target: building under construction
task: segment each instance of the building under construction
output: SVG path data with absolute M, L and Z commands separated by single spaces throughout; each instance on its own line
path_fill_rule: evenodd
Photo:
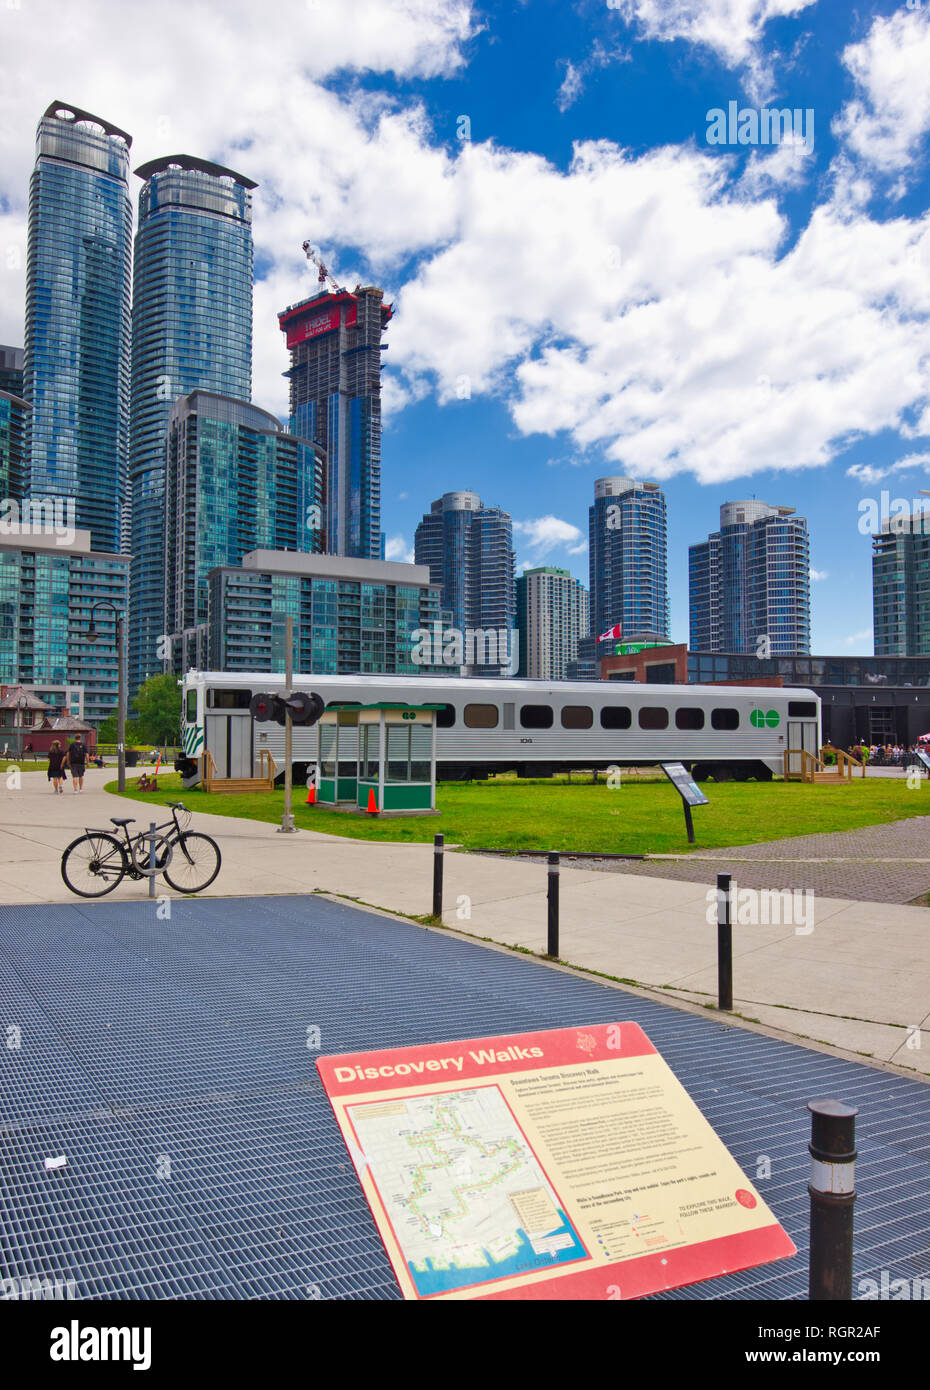
M 369 559 L 382 559 L 384 542 L 380 521 L 381 371 L 382 334 L 392 315 L 392 307 L 383 303 L 383 290 L 358 286 L 351 292 L 337 287 L 332 286 L 278 314 L 292 360 L 289 368 L 291 431 L 317 442 L 326 450 L 325 552 Z M 329 278 L 323 266 L 320 279 Z

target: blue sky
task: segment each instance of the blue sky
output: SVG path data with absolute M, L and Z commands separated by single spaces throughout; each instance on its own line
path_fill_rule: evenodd
M 668 502 L 672 636 L 687 640 L 687 547 L 717 527 L 720 503 L 749 495 L 798 508 L 812 531 L 812 649 L 821 652 L 871 652 L 871 541 L 858 527 L 861 498 L 916 495 L 930 478 L 930 228 L 927 161 L 930 106 L 930 5 L 878 3 L 856 7 L 839 0 L 537 0 L 479 7 L 462 0 L 289 0 L 260 15 L 243 0 L 220 7 L 166 0 L 146 37 L 145 58 L 114 0 L 90 0 L 69 20 L 48 0 L 0 11 L 0 253 L 0 341 L 21 342 L 25 199 L 36 119 L 54 97 L 98 112 L 134 134 L 133 163 L 175 151 L 220 159 L 256 179 L 255 401 L 283 413 L 286 357 L 274 314 L 316 288 L 299 246 L 309 236 L 341 283 L 382 283 L 397 309 L 386 338 L 383 522 L 394 558 L 409 553 L 417 519 L 441 491 L 469 487 L 515 516 L 518 563 L 561 564 L 587 583 L 587 511 L 596 477 L 614 473 L 662 481 Z M 812 112 L 813 149 L 790 138 L 780 146 L 707 144 L 708 111 L 736 102 L 743 111 L 765 106 Z

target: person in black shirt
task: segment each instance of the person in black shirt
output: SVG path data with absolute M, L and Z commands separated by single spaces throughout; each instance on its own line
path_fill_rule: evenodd
M 54 740 L 49 751 L 49 761 L 47 774 L 48 780 L 53 783 L 53 793 L 63 793 L 64 764 L 68 755 L 61 749 L 60 741 Z
M 69 745 L 67 756 L 67 762 L 72 774 L 74 793 L 83 792 L 83 781 L 86 769 L 86 762 L 87 750 L 83 744 L 81 735 L 77 734 L 74 741 Z

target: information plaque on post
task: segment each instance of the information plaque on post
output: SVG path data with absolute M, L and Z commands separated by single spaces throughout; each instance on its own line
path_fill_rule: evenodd
M 407 1299 L 632 1299 L 795 1255 L 793 1243 L 646 1035 L 635 1023 L 625 1022 L 319 1058 L 317 1066 L 402 1291 Z
M 662 770 L 677 789 L 682 799 L 688 842 L 694 844 L 694 835 L 691 806 L 708 804 L 708 798 L 701 790 L 683 763 L 661 763 Z

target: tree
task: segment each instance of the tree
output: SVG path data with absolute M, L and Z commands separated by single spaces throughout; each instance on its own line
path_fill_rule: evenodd
M 182 699 L 176 676 L 168 674 L 160 674 L 152 677 L 141 686 L 133 702 L 137 717 L 137 722 L 144 742 L 163 745 L 179 742 Z
M 98 729 L 98 743 L 103 744 L 116 744 L 118 740 L 117 716 L 114 714 L 107 717 L 100 725 Z M 143 735 L 136 721 L 126 720 L 126 740 L 127 746 L 143 742 Z

